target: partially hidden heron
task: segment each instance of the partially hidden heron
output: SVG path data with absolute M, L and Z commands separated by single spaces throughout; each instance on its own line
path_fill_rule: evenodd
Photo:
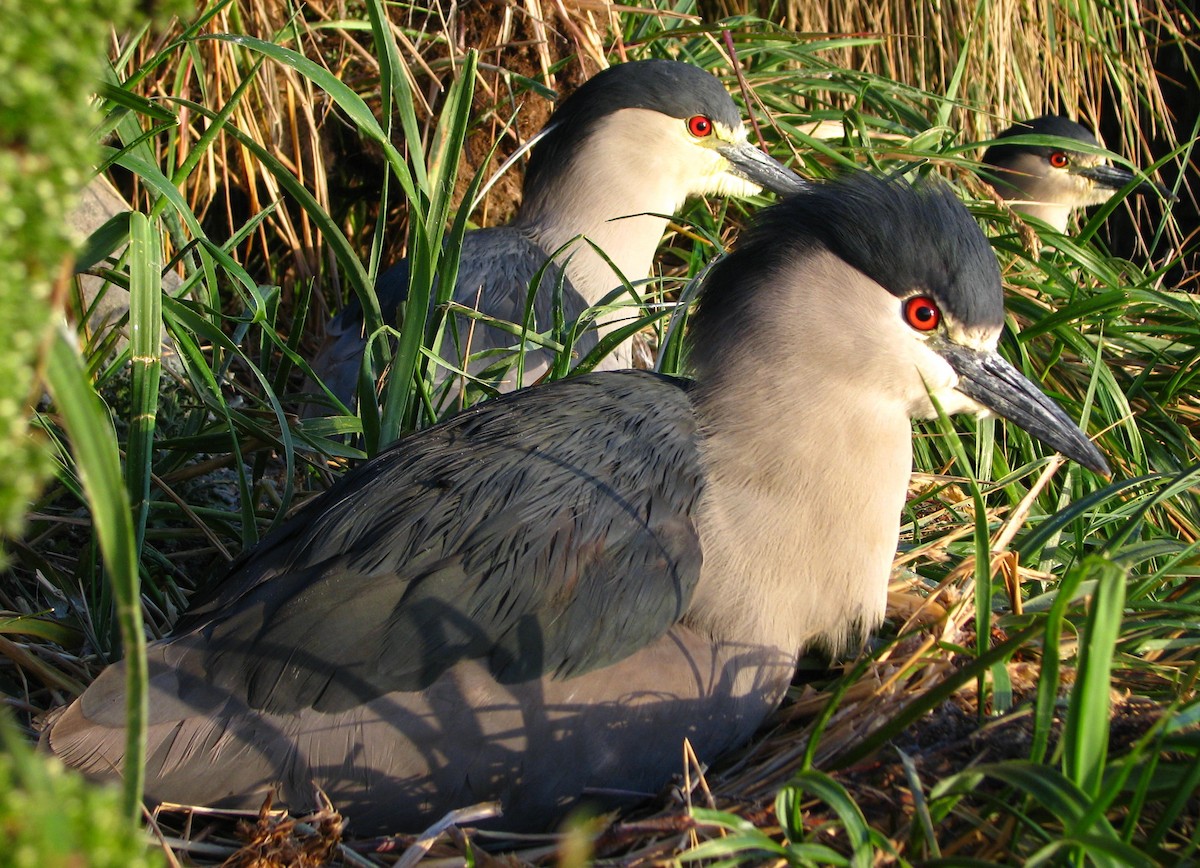
M 184 621 L 174 636 L 151 644 L 147 795 L 152 801 L 255 806 L 270 785 L 295 809 L 310 804 L 315 781 L 360 831 L 413 830 L 457 807 L 497 798 L 510 829 L 545 827 L 589 791 L 656 792 L 680 766 L 684 738 L 705 762 L 746 741 L 784 696 L 800 649 L 818 644 L 834 649 L 880 621 L 911 467 L 911 419 L 935 416 L 931 395 L 947 413 L 998 413 L 1096 472 L 1108 473 L 1104 458 L 1062 410 L 996 352 L 1004 313 L 996 256 L 980 230 L 947 187 L 855 175 L 816 185 L 767 209 L 704 283 L 690 333 L 694 381 L 634 370 L 583 374 L 498 397 L 402 440 L 355 469 L 262 541 Z M 65 762 L 99 778 L 120 774 L 124 747 L 124 665 L 116 662 L 49 726 L 45 741 Z
M 648 60 L 611 66 L 584 83 L 557 108 L 530 154 L 519 212 L 510 224 L 465 234 L 453 302 L 504 322 L 522 326 L 531 286 L 535 286 L 532 331 L 545 333 L 555 325 L 554 300 L 560 275 L 556 266 L 537 277 L 552 256 L 565 273 L 560 315 L 568 325 L 627 281 L 644 281 L 650 274 L 654 255 L 669 219 L 688 197 L 709 194 L 746 197 L 765 189 L 782 194 L 798 190 L 806 181 L 749 143 L 738 108 L 716 78 L 700 68 L 678 61 Z M 327 327 L 326 342 L 311 365 L 341 403 L 351 406 L 366 344 L 362 309 L 356 298 Z M 498 361 L 493 352 L 521 343 L 511 332 L 454 316 L 449 327 L 457 333 L 444 339 L 438 351 L 452 363 L 477 375 Z M 394 326 L 408 290 L 408 263 L 401 261 L 378 278 L 376 292 L 384 319 Z M 586 355 L 599 339 L 629 319 L 629 307 L 599 315 L 597 328 L 584 333 L 574 351 Z M 541 377 L 554 359 L 551 351 L 530 347 L 523 364 L 523 385 Z M 600 362 L 598 369 L 631 368 L 631 352 L 626 340 Z M 514 372 L 490 385 L 505 392 L 518 386 Z
M 1124 187 L 1138 180 L 1138 176 L 1127 168 L 1110 165 L 1102 155 L 1073 150 L 1066 146 L 1007 143 L 1004 139 L 1020 136 L 1042 135 L 1077 141 L 1092 147 L 1102 147 L 1095 136 L 1085 127 L 1060 115 L 1048 114 L 1014 124 L 996 136 L 998 140 L 985 151 L 982 162 L 990 168 L 988 180 L 999 195 L 1016 211 L 1043 221 L 1059 232 L 1065 232 L 1071 214 L 1076 209 L 1105 203 Z M 1155 193 L 1171 199 L 1170 192 L 1152 181 L 1142 178 L 1130 192 L 1141 195 Z

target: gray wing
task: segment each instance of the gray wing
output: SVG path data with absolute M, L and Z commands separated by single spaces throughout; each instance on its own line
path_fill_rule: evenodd
M 683 383 L 641 371 L 579 376 L 484 403 L 448 421 L 404 440 L 353 472 L 269 537 L 189 621 L 203 638 L 204 667 L 216 685 L 245 694 L 251 706 L 278 712 L 308 707 L 337 712 L 391 691 L 423 689 L 458 660 L 481 659 L 500 682 L 519 683 L 544 675 L 571 676 L 619 661 L 662 634 L 685 614 L 698 577 L 702 558 L 692 514 L 702 488 L 693 411 Z
M 326 324 L 324 342 L 311 364 L 314 373 L 343 404 L 352 408 L 362 360 L 366 347 L 365 323 L 361 304 L 356 295 L 340 313 Z M 375 290 L 385 324 L 396 326 L 401 307 L 407 295 L 408 283 L 408 260 L 401 260 L 377 278 Z M 303 392 L 315 394 L 321 391 L 316 384 L 310 381 L 305 383 Z
M 552 263 L 535 287 L 530 288 L 549 259 L 549 254 L 519 230 L 508 226 L 468 232 L 464 238 L 453 301 L 503 322 L 523 324 L 529 296 L 533 292 L 533 332 L 547 332 L 554 327 L 557 283 L 562 282 L 561 318 L 568 325 L 588 309 L 588 303 Z M 350 405 L 366 345 L 362 309 L 356 298 L 326 326 L 327 339 L 312 365 L 314 371 L 343 403 Z M 505 357 L 503 353 L 488 352 L 514 347 L 519 337 L 462 315 L 452 317 L 439 353 L 444 359 L 477 375 Z M 376 291 L 385 322 L 394 327 L 407 294 L 408 264 L 402 260 L 378 278 Z M 525 354 L 524 383 L 537 379 L 554 362 L 554 353 L 535 349 Z M 594 332 L 588 330 L 575 344 L 575 352 L 583 356 L 597 344 Z M 501 391 L 510 391 L 516 385 L 511 376 L 492 382 Z M 483 353 L 483 357 L 465 364 L 468 357 Z

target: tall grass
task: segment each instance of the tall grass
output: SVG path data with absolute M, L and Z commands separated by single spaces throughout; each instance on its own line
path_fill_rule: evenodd
M 66 397 L 67 377 L 36 416 L 57 464 L 56 481 L 32 504 L 0 590 L 0 685 L 26 714 L 66 703 L 105 662 L 137 647 L 127 619 L 122 644 L 106 577 L 121 575 L 105 537 L 122 520 L 139 577 L 145 635 L 163 636 L 191 594 L 353 461 L 438 417 L 431 347 L 437 347 L 463 232 L 511 213 L 512 175 L 481 192 L 493 168 L 545 120 L 548 94 L 609 58 L 678 57 L 747 84 L 752 117 L 768 146 L 817 178 L 849 165 L 944 174 L 990 233 L 1009 291 L 1003 352 L 1087 425 L 1115 468 L 1109 483 L 1052 460 L 1027 434 L 989 422 L 920 426 L 915 432 L 916 483 L 905 513 L 889 626 L 853 660 L 811 662 L 776 721 L 737 761 L 709 774 L 714 807 L 689 815 L 697 846 L 682 859 L 805 864 L 973 860 L 1162 865 L 1196 856 L 1200 745 L 1197 735 L 1200 620 L 1195 372 L 1200 351 L 1200 307 L 1177 277 L 1194 263 L 1196 243 L 1165 208 L 1150 206 L 1140 253 L 1122 260 L 1107 251 L 1101 229 L 1127 204 L 1113 201 L 1063 237 L 1026 225 L 988 194 L 975 174 L 980 150 L 1007 119 L 1055 108 L 1122 120 L 1113 147 L 1145 167 L 1159 160 L 1188 208 L 1192 129 L 1176 129 L 1151 66 L 1157 45 L 1178 43 L 1194 58 L 1187 13 L 1166 2 L 1143 8 L 1053 2 L 849 5 L 658 2 L 635 9 L 583 6 L 547 21 L 534 0 L 450 18 L 371 0 L 358 13 L 318 0 L 297 9 L 265 0 L 213 0 L 165 34 L 144 30 L 113 37 L 108 85 L 98 93 L 103 166 L 131 198 L 135 214 L 94 234 L 81 261 L 130 297 L 129 345 L 78 326 L 92 393 Z M 301 393 L 327 317 L 355 297 L 374 339 L 362 383 L 382 382 L 380 401 L 300 419 Z M 693 204 L 665 240 L 653 289 L 665 303 L 694 293 L 693 279 L 734 237 L 758 202 Z M 399 330 L 384 326 L 373 280 L 402 253 L 413 263 L 408 306 Z M 645 329 L 662 370 L 678 372 L 686 308 L 648 311 Z M 640 833 L 640 852 L 678 853 L 678 839 Z M 67 376 L 62 346 L 49 373 Z M 563 329 L 537 339 L 562 343 Z

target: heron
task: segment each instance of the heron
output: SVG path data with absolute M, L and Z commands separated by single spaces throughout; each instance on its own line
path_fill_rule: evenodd
M 625 282 L 648 279 L 654 255 L 669 219 L 689 197 L 702 195 L 749 196 L 766 189 L 778 193 L 795 192 L 806 181 L 749 143 L 738 108 L 716 78 L 700 68 L 679 61 L 647 60 L 613 65 L 585 82 L 557 108 L 530 154 L 519 212 L 510 224 L 466 233 L 452 301 L 498 320 L 521 325 L 533 284 L 533 332 L 547 331 L 555 324 L 555 286 L 564 278 L 561 307 L 562 320 L 569 325 Z M 366 344 L 363 311 L 356 298 L 328 325 L 326 341 L 313 362 L 312 369 L 343 404 L 351 406 Z M 439 353 L 475 376 L 497 361 L 495 353 L 520 342 L 509 331 L 453 317 Z M 394 327 L 408 290 L 408 265 L 404 260 L 381 275 L 375 289 L 384 318 Z M 554 360 L 553 351 L 530 348 L 524 356 L 522 384 L 514 372 L 489 384 L 502 393 L 540 378 Z M 596 328 L 583 334 L 573 350 L 584 355 L 628 317 L 628 307 L 599 314 Z M 599 362 L 597 370 L 628 368 L 632 363 L 630 343 L 625 340 Z M 475 360 L 457 357 L 458 349 Z
M 1060 115 L 1048 114 L 1016 123 L 997 135 L 997 141 L 984 152 L 983 161 L 990 169 L 992 187 L 1015 211 L 1043 221 L 1060 233 L 1065 232 L 1071 213 L 1076 209 L 1105 203 L 1124 187 L 1137 182 L 1130 193 L 1143 195 L 1155 192 L 1170 198 L 1170 192 L 1152 181 L 1141 179 L 1127 168 L 1111 165 L 1099 154 L 1073 150 L 1061 145 L 1040 145 L 1009 143 L 1002 140 L 1018 136 L 1041 135 L 1077 141 L 1096 148 L 1102 147 L 1095 136 L 1085 127 Z
M 1108 474 L 1103 456 L 1063 410 L 996 352 L 1005 312 L 996 257 L 980 229 L 946 184 L 880 179 L 861 173 L 814 185 L 767 208 L 705 279 L 691 323 L 690 379 L 637 370 L 583 373 L 488 400 L 396 443 L 356 468 L 266 537 L 183 620 L 172 637 L 151 643 L 146 794 L 153 801 L 254 807 L 270 786 L 294 809 L 310 805 L 316 782 L 360 832 L 415 830 L 455 808 L 498 799 L 507 830 L 546 828 L 581 798 L 613 791 L 655 793 L 679 767 L 684 738 L 706 763 L 747 741 L 784 696 L 802 648 L 840 649 L 881 622 L 912 460 L 911 420 L 945 413 L 998 414 L 1097 473 Z M 68 764 L 99 778 L 120 774 L 124 748 L 124 664 L 113 664 L 49 726 L 45 743 Z

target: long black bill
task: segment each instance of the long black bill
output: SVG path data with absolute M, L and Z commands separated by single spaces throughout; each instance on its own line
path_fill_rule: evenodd
M 1111 474 L 1106 460 L 1095 446 L 1062 409 L 1014 367 L 995 352 L 975 350 L 958 344 L 942 342 L 934 347 L 947 361 L 959 376 L 958 390 L 998 415 L 1016 424 L 1044 443 L 1091 470 L 1106 477 Z
M 734 173 L 778 195 L 785 195 L 806 189 L 812 184 L 748 142 L 719 145 L 716 150 L 731 163 Z
M 1123 167 L 1107 165 L 1099 165 L 1090 167 L 1077 169 L 1076 173 L 1093 181 L 1102 187 L 1118 190 L 1135 180 L 1139 180 L 1138 185 L 1132 189 L 1131 193 L 1145 195 L 1155 191 L 1169 200 L 1175 198 L 1171 191 L 1161 185 L 1146 179 L 1140 179 L 1131 171 Z

